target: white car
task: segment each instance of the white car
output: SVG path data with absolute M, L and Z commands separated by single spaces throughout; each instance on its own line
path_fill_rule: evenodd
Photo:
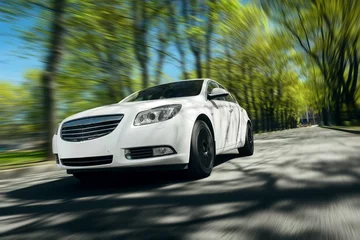
M 132 170 L 141 168 L 150 169 L 186 169 L 192 176 L 197 178 L 209 176 L 212 172 L 215 156 L 231 149 L 238 149 L 241 156 L 249 156 L 253 154 L 254 148 L 252 126 L 247 113 L 224 87 L 210 79 L 196 79 L 194 80 L 186 80 L 164 84 L 148 88 L 134 93 L 118 103 L 84 111 L 69 117 L 61 122 L 53 138 L 53 152 L 56 157 L 58 167 L 65 170 L 80 180 L 88 180 L 96 173 L 109 170 Z

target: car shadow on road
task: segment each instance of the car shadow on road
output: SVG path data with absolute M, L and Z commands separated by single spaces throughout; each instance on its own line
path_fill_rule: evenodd
M 360 195 L 360 176 L 354 171 L 340 167 L 343 162 L 333 162 L 334 166 L 325 166 L 332 169 L 331 176 L 337 175 L 348 175 L 352 177 L 353 182 L 315 182 L 299 180 L 290 175 L 279 175 L 269 172 L 262 172 L 255 169 L 246 171 L 240 167 L 237 168 L 241 178 L 221 181 L 212 179 L 189 181 L 181 172 L 129 174 L 117 178 L 118 182 L 108 182 L 95 186 L 83 186 L 71 177 L 65 177 L 58 180 L 39 184 L 6 193 L 6 197 L 19 203 L 1 209 L 0 216 L 15 221 L 32 220 L 31 223 L 0 233 L 0 238 L 23 236 L 37 236 L 43 234 L 48 238 L 53 237 L 57 238 L 64 235 L 88 237 L 108 238 L 181 239 L 188 238 L 200 230 L 206 232 L 214 229 L 217 224 L 226 219 L 231 219 L 240 223 L 235 227 L 225 225 L 217 230 L 221 235 L 236 231 L 250 235 L 252 239 L 262 239 L 266 238 L 281 239 L 318 239 L 330 237 L 317 228 L 307 228 L 301 232 L 284 231 L 261 224 L 248 228 L 240 224 L 255 214 L 272 211 L 286 215 L 296 214 L 297 209 L 306 206 L 317 207 L 348 196 Z M 232 164 L 242 161 L 233 154 L 227 154 L 219 157 L 216 162 L 215 172 L 217 167 L 231 160 Z M 360 159 L 349 158 L 344 162 L 349 162 L 353 169 L 360 166 Z M 284 188 L 279 188 L 276 183 L 285 180 L 296 185 Z M 255 179 L 256 185 L 240 185 L 247 179 Z M 314 169 L 325 176 L 330 172 L 323 171 L 321 164 Z M 239 188 L 226 188 L 235 182 Z M 307 221 L 312 220 L 306 216 L 298 221 Z M 49 218 L 56 217 L 55 225 Z M 222 188 L 216 188 L 218 183 Z M 339 172 L 335 173 L 338 166 Z M 306 171 L 306 167 L 301 170 Z
M 22 189 L 16 192 L 18 196 L 13 196 L 17 198 L 31 200 L 49 200 L 90 196 L 117 193 L 140 192 L 144 190 L 149 190 L 179 183 L 194 182 L 199 180 L 189 178 L 186 171 L 154 171 L 152 172 L 125 172 L 113 173 L 109 172 L 108 176 L 102 176 L 102 178 L 88 184 L 82 184 L 71 175 L 54 181 L 36 185 L 32 187 Z M 214 163 L 214 171 L 220 165 L 238 157 L 238 154 L 225 154 L 217 156 L 217 157 Z M 37 194 L 39 193 L 47 193 L 45 194 Z

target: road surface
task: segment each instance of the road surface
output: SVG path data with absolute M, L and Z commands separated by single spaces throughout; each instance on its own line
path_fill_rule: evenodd
M 360 239 L 360 135 L 347 133 L 314 127 L 258 135 L 256 139 L 256 153 L 253 157 L 239 158 L 235 152 L 219 156 L 212 175 L 205 179 L 193 181 L 186 180 L 182 173 L 175 172 L 167 173 L 135 174 L 122 176 L 96 186 L 83 186 L 76 180 L 62 172 L 51 172 L 0 181 L 0 239 L 106 239 L 110 238 L 119 239 Z

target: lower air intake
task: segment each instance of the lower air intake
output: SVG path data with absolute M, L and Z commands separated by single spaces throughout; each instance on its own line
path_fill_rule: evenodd
M 113 156 L 111 155 L 107 156 L 90 157 L 80 158 L 63 158 L 61 159 L 61 163 L 65 166 L 95 166 L 100 165 L 111 164 L 113 160 Z

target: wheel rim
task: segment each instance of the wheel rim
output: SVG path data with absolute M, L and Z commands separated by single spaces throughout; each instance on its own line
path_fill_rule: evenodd
M 213 156 L 213 148 L 212 139 L 210 133 L 206 130 L 208 129 L 201 129 L 199 133 L 198 140 L 198 155 L 201 161 L 203 167 L 207 169 L 211 167 Z

